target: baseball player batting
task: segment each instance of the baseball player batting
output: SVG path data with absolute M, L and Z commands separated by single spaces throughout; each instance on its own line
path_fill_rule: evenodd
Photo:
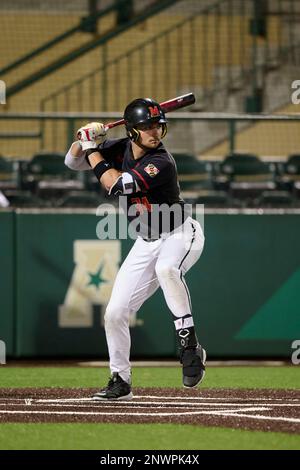
M 180 195 L 176 165 L 174 159 L 161 142 L 167 131 L 167 123 L 164 110 L 157 101 L 147 98 L 140 98 L 131 102 L 125 109 L 124 116 L 127 138 L 105 140 L 106 128 L 102 123 L 90 123 L 79 129 L 77 136 L 79 140 L 73 143 L 65 158 L 65 162 L 68 167 L 75 170 L 93 170 L 101 185 L 113 196 L 119 196 L 126 201 L 127 213 L 129 221 L 140 218 L 138 235 L 132 248 L 122 265 L 117 275 L 105 314 L 105 330 L 109 353 L 111 376 L 107 385 L 92 397 L 96 400 L 128 400 L 132 398 L 129 319 L 160 286 L 163 291 L 165 300 L 172 314 L 180 351 L 180 361 L 182 365 L 183 385 L 188 388 L 197 386 L 203 380 L 205 373 L 206 352 L 198 342 L 193 319 L 189 292 L 184 278 L 185 274 L 198 260 L 202 252 L 204 244 L 204 237 L 200 224 L 192 218 L 189 210 Z M 176 208 L 166 225 L 163 211 L 161 217 L 151 217 L 162 208 Z M 99 137 L 103 140 L 100 144 L 96 141 Z

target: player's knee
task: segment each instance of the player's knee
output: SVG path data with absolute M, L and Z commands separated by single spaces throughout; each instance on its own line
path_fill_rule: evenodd
M 113 328 L 121 323 L 126 317 L 126 313 L 122 306 L 116 304 L 112 305 L 109 304 L 106 309 L 104 317 L 105 327 L 108 328 Z
M 156 274 L 158 279 L 174 278 L 175 277 L 177 278 L 179 274 L 179 270 L 175 266 L 169 265 L 165 263 L 157 263 L 156 267 L 155 268 Z

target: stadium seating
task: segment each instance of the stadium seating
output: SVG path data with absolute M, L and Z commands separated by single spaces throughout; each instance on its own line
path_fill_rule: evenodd
M 286 162 L 281 165 L 280 172 L 278 180 L 278 186 L 282 189 L 293 191 L 295 189 L 297 193 L 297 186 L 299 186 L 300 178 L 300 154 L 295 154 L 289 156 Z
M 22 170 L 22 188 L 33 191 L 39 198 L 49 199 L 53 198 L 57 199 L 71 190 L 77 190 L 84 189 L 84 183 L 79 178 L 80 173 L 75 172 L 67 168 L 64 164 L 64 155 L 60 153 L 42 153 L 33 156 L 26 168 Z
M 208 208 L 285 208 L 300 207 L 300 155 L 291 155 L 286 162 L 264 162 L 255 155 L 247 154 L 236 154 L 227 155 L 222 162 L 214 161 L 201 161 L 191 154 L 175 153 L 175 157 L 182 197 L 188 204 L 203 204 Z M 75 172 L 68 169 L 64 164 L 64 154 L 45 153 L 35 155 L 29 162 L 24 160 L 12 161 L 0 156 L 0 190 L 7 199 L 12 207 L 45 207 L 60 208 L 69 207 L 80 208 L 84 207 L 95 208 L 101 203 L 118 204 L 117 199 L 108 197 L 95 178 L 93 172 Z
M 193 156 L 189 154 L 174 154 L 178 172 L 178 177 L 180 186 L 182 191 L 199 190 L 215 190 L 212 182 L 212 166 L 210 162 L 204 162 L 200 161 Z
M 13 162 L 6 159 L 2 156 L 0 156 L 0 190 L 11 189 L 17 189 L 19 185 L 19 164 L 17 161 L 13 161 Z
M 224 161 L 220 165 L 220 173 L 216 178 L 216 184 L 219 189 L 228 190 L 232 198 L 244 201 L 244 205 L 251 205 L 251 202 L 266 190 L 276 190 L 276 183 L 274 180 L 274 174 L 271 166 L 266 163 L 261 161 L 257 156 L 249 154 L 232 154 L 225 157 Z

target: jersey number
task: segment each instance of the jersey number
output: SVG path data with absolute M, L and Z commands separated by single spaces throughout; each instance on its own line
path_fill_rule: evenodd
M 152 212 L 152 206 L 150 202 L 148 200 L 146 196 L 145 197 L 139 198 L 140 197 L 132 198 L 131 199 L 132 204 L 135 204 L 136 206 L 137 211 L 141 214 L 143 214 L 145 210 L 148 212 Z

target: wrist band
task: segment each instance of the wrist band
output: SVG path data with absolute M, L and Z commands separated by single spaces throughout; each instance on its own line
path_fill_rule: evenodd
M 105 172 L 112 168 L 110 164 L 104 160 L 100 162 L 93 168 L 93 171 L 98 180 L 100 180 L 100 179 Z

